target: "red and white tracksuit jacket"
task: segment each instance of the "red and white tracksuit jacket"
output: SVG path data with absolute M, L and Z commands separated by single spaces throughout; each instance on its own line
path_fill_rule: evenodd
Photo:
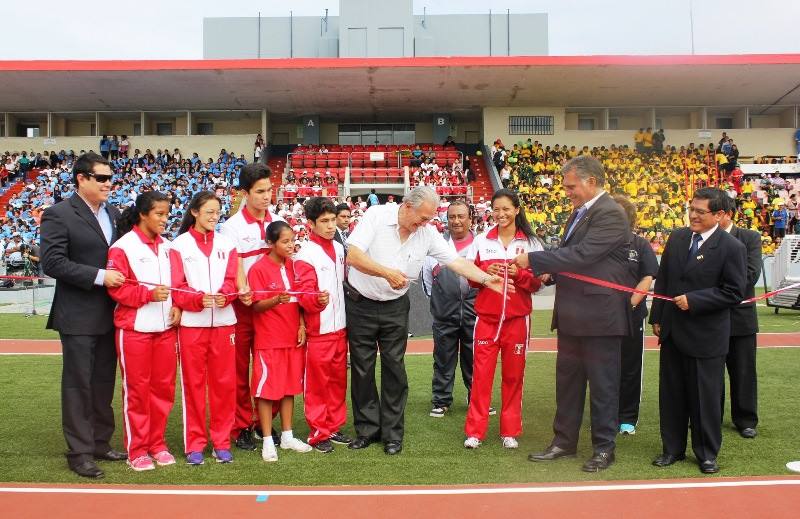
M 174 402 L 177 355 L 177 332 L 169 323 L 169 315 L 172 304 L 171 297 L 163 302 L 153 302 L 151 296 L 154 286 L 136 283 L 142 281 L 156 285 L 171 285 L 169 252 L 170 243 L 158 236 L 154 240 L 147 237 L 136 225 L 132 230 L 112 245 L 108 254 L 107 268 L 121 272 L 128 281 L 119 287 L 108 289 L 110 295 L 117 303 L 114 313 L 116 331 L 116 344 L 122 378 L 124 441 L 130 459 L 167 450 L 165 435 L 168 416 Z
M 236 375 L 235 334 L 236 315 L 231 303 L 237 298 L 236 279 L 238 268 L 238 256 L 235 245 L 229 238 L 212 232 L 201 233 L 191 228 L 173 241 L 170 252 L 172 286 L 178 289 L 172 295 L 174 304 L 183 310 L 178 332 L 180 348 L 184 438 L 185 453 L 202 452 L 206 446 L 206 393 L 207 389 L 210 411 L 210 437 L 215 449 L 229 449 L 235 414 Z M 204 294 L 226 294 L 226 307 L 203 308 Z
M 297 291 L 314 292 L 327 290 L 330 296 L 328 305 L 323 307 L 318 304 L 318 295 L 301 295 L 298 299 L 304 311 L 307 335 L 307 347 L 304 398 L 305 415 L 310 429 L 308 441 L 313 445 L 329 439 L 331 435 L 339 431 L 346 421 L 347 351 L 345 304 L 342 284 L 345 276 L 345 257 L 343 245 L 333 240 L 326 240 L 312 232 L 310 239 L 295 257 L 294 266 Z
M 249 387 L 250 367 L 254 337 L 252 309 L 242 304 L 237 300 L 233 304 L 237 319 L 235 332 L 236 352 L 236 413 L 233 433 L 237 433 L 241 430 L 253 426 L 256 422 L 255 410 Z M 265 238 L 266 227 L 273 221 L 284 219 L 267 211 L 263 220 L 256 219 L 245 205 L 241 210 L 226 220 L 222 225 L 220 233 L 234 242 L 246 276 L 251 268 L 268 250 Z
M 477 317 L 474 331 L 473 380 L 470 402 L 465 425 L 465 433 L 467 437 L 485 438 L 488 422 L 488 414 L 498 353 L 502 354 L 502 397 L 500 421 L 500 436 L 518 437 L 522 431 L 521 411 L 525 358 L 529 337 L 532 294 L 541 288 L 542 282 L 527 269 L 519 269 L 513 280 L 516 292 L 503 295 L 482 287 L 476 298 L 475 307 Z M 537 240 L 529 239 L 520 230 L 506 248 L 499 238 L 499 228 L 495 226 L 485 233 L 477 237 L 467 255 L 480 268 L 486 272 L 492 263 L 512 263 L 517 255 L 543 249 Z

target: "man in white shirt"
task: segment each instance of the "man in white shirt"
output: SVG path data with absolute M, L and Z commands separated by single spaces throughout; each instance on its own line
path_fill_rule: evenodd
M 439 199 L 434 190 L 428 187 L 417 187 L 408 193 L 398 207 L 381 205 L 371 207 L 347 240 L 349 275 L 345 286 L 346 306 L 351 358 L 351 391 L 356 439 L 348 446 L 352 449 L 362 449 L 379 440 L 384 443 L 384 451 L 390 455 L 401 453 L 404 430 L 404 411 L 408 393 L 408 385 L 404 361 L 407 339 L 409 300 L 407 294 L 410 281 L 418 279 L 426 256 L 431 256 L 457 274 L 501 292 L 503 288 L 503 278 L 488 275 L 455 252 L 433 226 L 427 225 L 436 215 Z M 379 398 L 374 375 L 377 350 L 381 352 L 381 393 Z

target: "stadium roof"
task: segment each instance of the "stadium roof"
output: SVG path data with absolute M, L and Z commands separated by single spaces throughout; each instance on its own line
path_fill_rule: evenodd
M 450 113 L 455 120 L 476 117 L 483 106 L 621 107 L 680 106 L 763 106 L 800 104 L 800 54 L 769 55 L 448 57 L 424 58 L 354 58 L 162 61 L 0 61 L 0 112 L 175 110 L 267 109 L 274 120 L 312 114 L 340 120 L 361 119 L 405 121 L 416 114 L 426 119 L 432 113 Z

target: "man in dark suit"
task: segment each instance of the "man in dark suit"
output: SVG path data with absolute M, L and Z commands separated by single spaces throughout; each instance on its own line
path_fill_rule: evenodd
M 758 423 L 757 402 L 757 383 L 756 360 L 758 323 L 755 302 L 735 306 L 731 310 L 731 335 L 726 363 L 730 382 L 731 416 L 734 425 L 742 437 L 750 439 L 757 435 L 756 427 Z M 762 271 L 762 259 L 761 240 L 758 232 L 735 226 L 733 220 L 736 210 L 736 201 L 726 196 L 726 209 L 719 225 L 744 245 L 747 252 L 747 281 L 745 299 L 755 296 L 755 286 Z M 725 394 L 723 389 L 723 416 Z
M 659 397 L 660 425 L 663 451 L 652 463 L 660 467 L 668 466 L 685 458 L 687 439 L 687 425 L 690 424 L 693 450 L 703 474 L 718 473 L 717 455 L 721 446 L 721 401 L 724 384 L 724 369 L 731 329 L 731 309 L 743 300 L 746 286 L 745 246 L 719 226 L 726 207 L 724 192 L 716 188 L 702 188 L 695 193 L 689 207 L 690 226 L 674 231 L 667 242 L 656 279 L 654 292 L 674 298 L 672 302 L 656 299 L 653 303 L 650 321 L 661 345 Z
M 97 154 L 89 153 L 76 158 L 73 170 L 73 181 L 77 187 L 77 194 L 45 210 L 41 222 L 42 264 L 44 272 L 57 280 L 55 292 L 47 328 L 59 330 L 63 354 L 62 381 L 62 426 L 68 448 L 66 455 L 70 469 L 83 477 L 100 478 L 105 474 L 95 463 L 96 458 L 118 462 L 127 459 L 126 453 L 112 450 L 109 442 L 114 430 L 114 414 L 111 406 L 115 382 L 117 356 L 114 342 L 113 303 L 105 288 L 120 286 L 125 277 L 117 271 L 105 270 L 108 248 L 117 238 L 116 224 L 120 212 L 106 203 L 111 187 L 111 170 L 107 161 Z
M 530 267 L 535 275 L 550 275 L 557 282 L 552 328 L 558 330 L 558 350 L 556 370 L 556 413 L 553 426 L 555 436 L 545 452 L 530 454 L 529 461 L 546 461 L 575 456 L 583 414 L 587 382 L 590 386 L 593 455 L 582 466 L 583 471 L 594 472 L 608 468 L 615 461 L 615 440 L 618 428 L 621 341 L 630 331 L 630 302 L 626 293 L 576 280 L 559 274 L 565 272 L 587 275 L 623 285 L 628 283 L 628 257 L 632 235 L 624 210 L 603 190 L 605 175 L 601 162 L 589 156 L 579 156 L 567 162 L 561 170 L 564 188 L 575 209 L 567 223 L 559 249 L 521 255 L 516 258 L 517 264 L 524 268 Z
M 336 221 L 337 229 L 333 239 L 342 244 L 345 250 L 345 255 L 347 252 L 347 245 L 346 241 L 349 234 L 349 230 L 351 218 L 351 212 L 348 204 L 343 203 L 336 206 Z

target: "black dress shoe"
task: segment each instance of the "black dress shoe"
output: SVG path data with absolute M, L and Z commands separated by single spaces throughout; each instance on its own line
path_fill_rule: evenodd
M 753 428 L 747 427 L 749 428 L 744 428 L 740 430 L 739 431 L 740 436 L 744 438 L 751 439 L 756 437 L 757 436 L 757 432 L 755 428 Z
M 104 477 L 104 472 L 92 461 L 87 461 L 78 465 L 71 467 L 71 470 L 80 476 L 90 478 L 99 479 Z
M 716 460 L 705 460 L 699 464 L 700 470 L 703 474 L 713 474 L 719 472 L 719 467 Z
M 329 438 L 331 442 L 338 444 L 345 445 L 349 445 L 353 440 L 353 439 L 344 434 L 338 431 L 333 434 Z
M 116 451 L 112 449 L 104 453 L 96 454 L 94 455 L 95 459 L 110 461 L 124 461 L 128 459 L 128 456 L 126 452 Z
M 671 465 L 679 461 L 685 460 L 685 454 L 674 455 L 666 453 L 663 453 L 652 461 L 652 465 L 659 467 L 666 467 Z
M 544 452 L 538 453 L 530 453 L 527 460 L 535 462 L 546 461 L 551 461 L 559 458 L 572 457 L 576 457 L 576 451 L 567 450 L 551 445 Z
M 359 436 L 347 445 L 349 449 L 358 450 L 366 448 L 377 440 L 373 438 L 363 436 Z
M 394 455 L 399 454 L 402 450 L 402 441 L 386 441 L 384 447 L 384 452 L 388 455 Z
M 241 430 L 237 438 L 235 443 L 236 447 L 243 450 L 252 451 L 256 450 L 256 446 L 251 429 L 246 428 Z
M 582 465 L 582 470 L 585 472 L 598 472 L 608 468 L 615 462 L 615 454 L 612 450 L 611 452 L 604 452 L 596 453 Z

